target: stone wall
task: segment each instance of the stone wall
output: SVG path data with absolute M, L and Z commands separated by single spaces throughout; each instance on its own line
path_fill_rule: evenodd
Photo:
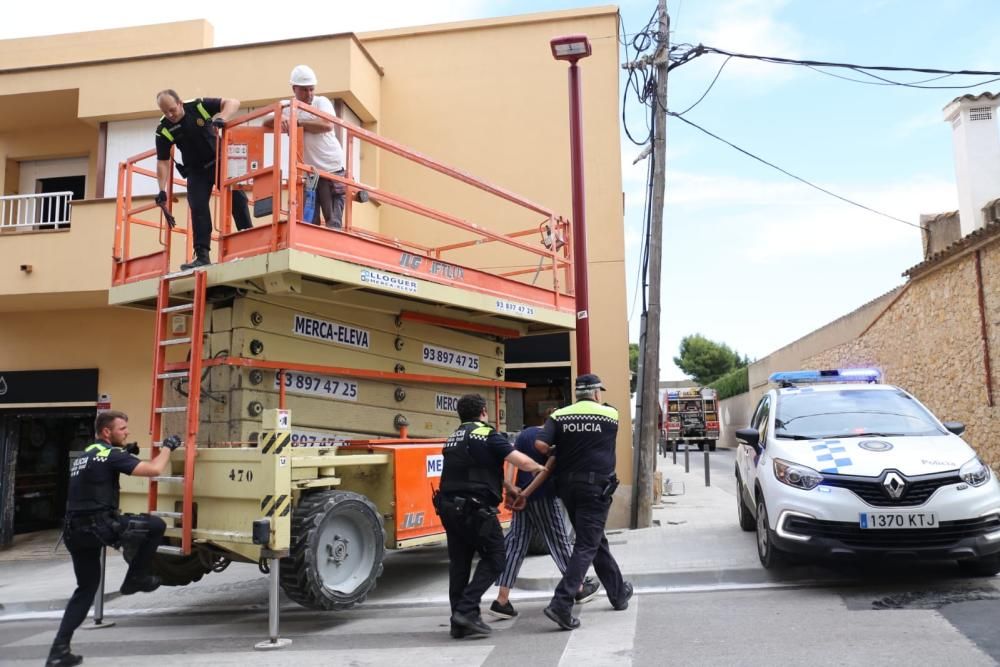
M 1000 409 L 995 407 L 1000 395 L 1000 239 L 995 237 L 977 251 L 981 257 L 988 339 L 993 370 L 994 408 L 988 405 L 975 264 L 977 250 L 970 249 L 911 279 L 897 298 L 875 322 L 857 338 L 806 359 L 803 368 L 830 368 L 874 365 L 883 371 L 885 382 L 899 386 L 913 394 L 942 420 L 962 421 L 967 425 L 966 439 L 993 468 L 1000 468 Z

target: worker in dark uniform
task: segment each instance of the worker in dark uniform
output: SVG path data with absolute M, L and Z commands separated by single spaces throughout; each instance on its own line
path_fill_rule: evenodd
M 540 472 L 543 468 L 540 464 L 514 449 L 505 436 L 486 423 L 488 416 L 485 399 L 477 394 L 468 394 L 459 399 L 456 410 L 463 424 L 447 439 L 443 449 L 443 466 L 440 487 L 434 498 L 434 505 L 446 531 L 449 560 L 449 595 L 451 606 L 451 635 L 455 638 L 488 635 L 492 629 L 481 620 L 480 605 L 482 596 L 504 569 L 505 561 L 504 539 L 497 515 L 503 489 L 516 496 L 517 489 L 504 480 L 503 467 L 505 461 L 526 472 Z M 477 552 L 480 560 L 470 582 L 471 562 Z
M 556 456 L 555 474 L 556 490 L 566 509 L 576 534 L 574 548 L 566 569 L 548 606 L 544 611 L 545 615 L 567 631 L 578 628 L 581 622 L 572 615 L 574 599 L 592 563 L 615 611 L 626 609 L 633 592 L 633 584 L 624 581 L 617 563 L 611 553 L 604 531 L 614 491 L 617 487 L 615 447 L 618 428 L 618 413 L 616 409 L 600 402 L 601 391 L 605 389 L 598 375 L 586 374 L 576 378 L 575 389 L 577 402 L 553 413 L 546 421 L 535 443 L 540 452 Z
M 183 157 L 176 164 L 178 171 L 187 181 L 187 198 L 192 220 L 194 260 L 181 266 L 183 270 L 209 265 L 212 226 L 210 201 L 213 188 L 218 185 L 216 156 L 217 144 L 217 130 L 224 128 L 225 124 L 239 109 L 239 100 L 222 98 L 203 98 L 182 102 L 175 91 L 168 89 L 157 94 L 156 101 L 163 115 L 155 131 L 155 138 L 159 192 L 155 200 L 158 205 L 167 203 L 166 189 L 172 175 L 170 167 L 171 146 L 176 145 Z M 232 214 L 238 230 L 250 229 L 252 225 L 246 196 L 242 191 L 232 190 Z
M 168 464 L 171 452 L 182 444 L 176 436 L 167 438 L 154 459 L 144 462 L 124 449 L 128 435 L 128 419 L 124 412 L 106 411 L 98 414 L 95 423 L 96 439 L 71 466 L 64 533 L 65 545 L 71 556 L 78 585 L 66 608 L 47 661 L 47 667 L 59 667 L 81 664 L 83 657 L 70 653 L 70 643 L 73 633 L 85 619 L 96 595 L 101 575 L 100 564 L 101 548 L 107 546 L 116 548 L 123 546 L 130 565 L 120 589 L 122 595 L 154 591 L 159 585 L 159 579 L 150 573 L 151 562 L 165 530 L 165 522 L 161 518 L 145 515 L 121 515 L 118 509 L 119 474 L 149 477 L 162 475 Z

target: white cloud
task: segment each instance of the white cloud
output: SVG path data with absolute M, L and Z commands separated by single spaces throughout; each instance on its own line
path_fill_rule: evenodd
M 782 21 L 777 17 L 788 2 L 785 0 L 732 0 L 716 5 L 715 16 L 704 31 L 695 31 L 700 42 L 726 51 L 791 58 L 801 58 L 801 34 L 790 24 Z M 735 59 L 727 65 L 725 76 L 753 84 L 785 82 L 796 75 L 795 68 L 755 61 Z

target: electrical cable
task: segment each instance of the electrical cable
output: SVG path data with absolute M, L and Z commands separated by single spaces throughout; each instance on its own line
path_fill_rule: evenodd
M 708 87 L 698 100 L 683 111 L 678 113 L 679 117 L 684 115 L 693 109 L 705 99 L 714 86 L 726 65 L 732 58 L 728 57 L 722 64 L 714 77 Z
M 833 192 L 792 173 L 736 145 L 689 120 L 673 112 L 668 112 L 668 115 L 673 116 L 713 138 L 727 145 L 743 154 L 817 190 L 851 205 L 900 223 L 923 230 L 923 226 L 888 214 L 877 210 Z

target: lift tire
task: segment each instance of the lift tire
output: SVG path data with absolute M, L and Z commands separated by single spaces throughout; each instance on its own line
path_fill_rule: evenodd
M 184 586 L 201 580 L 204 575 L 212 571 L 210 567 L 206 566 L 196 552 L 186 556 L 177 556 L 160 553 L 156 553 L 152 560 L 151 573 L 160 578 L 162 585 L 171 586 Z
M 303 496 L 292 514 L 289 556 L 280 560 L 280 584 L 286 595 L 301 606 L 312 609 L 329 611 L 344 610 L 362 602 L 375 587 L 377 578 L 382 572 L 385 547 L 385 535 L 382 518 L 374 505 L 365 496 L 345 491 L 322 491 Z

